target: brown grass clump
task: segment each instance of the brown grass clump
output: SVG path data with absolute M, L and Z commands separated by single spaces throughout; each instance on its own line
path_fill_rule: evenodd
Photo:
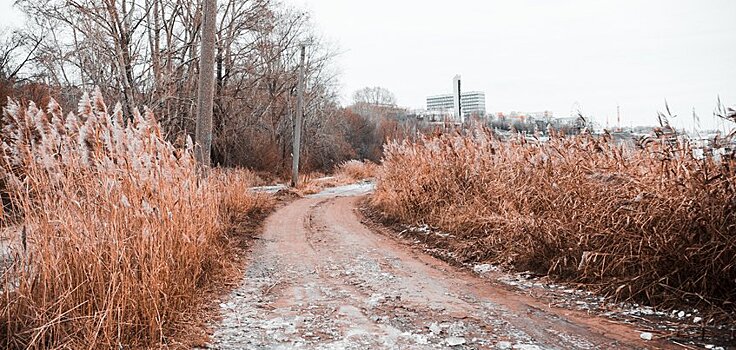
M 240 234 L 243 229 L 246 229 L 258 223 L 275 205 L 275 199 L 270 194 L 251 192 L 250 188 L 257 185 L 262 185 L 263 183 L 257 175 L 250 170 L 244 169 L 215 169 L 209 178 L 214 182 L 216 188 L 216 192 L 220 194 L 220 213 L 224 223 L 228 226 L 225 231 L 234 234 Z
M 617 145 L 604 136 L 553 137 L 549 142 L 536 144 L 520 139 L 502 143 L 486 132 L 479 131 L 467 137 L 445 135 L 422 139 L 415 143 L 393 143 L 386 146 L 384 164 L 378 175 L 377 191 L 370 202 L 388 219 L 413 224 L 427 224 L 453 234 L 451 249 L 465 261 L 492 261 L 588 284 L 620 299 L 633 298 L 659 307 L 682 303 L 733 310 L 736 293 L 736 162 L 732 160 L 695 159 L 687 144 L 668 145 L 654 141 L 635 150 Z
M 78 113 L 65 115 L 53 100 L 45 112 L 32 104 L 26 109 L 11 101 L 3 117 L 2 144 L 2 191 L 10 204 L 2 225 L 12 228 L 14 238 L 8 251 L 0 253 L 0 347 L 14 349 L 188 347 L 181 336 L 186 322 L 197 318 L 193 315 L 229 263 L 228 231 L 237 215 L 260 210 L 270 203 L 243 190 L 251 180 L 249 174 L 213 176 L 203 180 L 197 176 L 189 142 L 185 150 L 176 149 L 162 138 L 159 126 L 150 112 L 135 113 L 130 120 L 125 119 L 118 105 L 110 114 L 98 92 L 92 101 L 85 96 L 80 102 Z
M 369 161 L 349 160 L 338 165 L 335 170 L 335 176 L 341 178 L 351 181 L 357 181 L 364 180 L 375 177 L 378 166 L 374 163 Z

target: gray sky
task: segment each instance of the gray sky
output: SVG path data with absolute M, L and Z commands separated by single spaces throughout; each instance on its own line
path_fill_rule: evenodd
M 5 28 L 21 25 L 23 23 L 23 19 L 22 15 L 18 12 L 14 10 L 13 5 L 14 0 L 0 0 L 0 29 Z
M 736 104 L 736 0 L 669 1 L 651 0 L 506 0 L 401 1 L 397 0 L 282 0 L 288 3 L 310 10 L 319 31 L 343 52 L 337 59 L 344 103 L 349 103 L 353 91 L 366 86 L 383 86 L 396 94 L 400 105 L 415 108 L 424 108 L 425 96 L 450 92 L 452 76 L 462 74 L 464 90 L 480 90 L 486 93 L 487 109 L 491 112 L 552 110 L 557 116 L 567 115 L 578 103 L 586 115 L 592 115 L 603 126 L 608 115 L 611 126 L 615 125 L 616 104 L 621 106 L 623 125 L 656 123 L 656 110 L 664 110 L 664 98 L 668 100 L 673 113 L 680 115 L 673 124 L 692 126 L 691 109 L 695 107 L 705 126 L 714 127 L 721 125 L 711 117 L 718 94 L 726 104 Z M 13 0 L 0 0 L 0 26 L 21 22 L 19 15 L 10 9 Z
M 545 0 L 442 0 L 407 1 L 391 0 L 352 1 L 340 0 L 283 0 L 311 10 L 316 24 L 325 37 L 335 42 L 344 52 L 338 59 L 345 102 L 349 102 L 352 91 L 365 86 L 384 86 L 395 93 L 401 106 L 424 108 L 425 96 L 451 92 L 451 79 L 456 74 L 462 74 L 464 89 L 485 91 L 488 111 L 531 111 L 552 110 L 557 116 L 568 115 L 576 102 L 604 126 L 607 114 L 613 127 L 617 102 L 621 107 L 623 125 L 656 123 L 656 110 L 663 110 L 665 97 L 675 114 L 681 115 L 674 123 L 690 127 L 693 106 L 706 125 L 718 126 L 711 116 L 719 93 L 724 102 L 736 105 L 736 0 L 666 1 L 618 0 L 614 1 L 580 0 L 553 1 Z

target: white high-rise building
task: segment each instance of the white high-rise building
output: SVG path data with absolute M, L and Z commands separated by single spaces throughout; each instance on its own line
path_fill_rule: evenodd
M 464 123 L 466 117 L 473 116 L 485 116 L 486 111 L 485 102 L 485 93 L 478 91 L 462 92 L 461 85 L 461 79 L 460 75 L 456 75 L 453 79 L 453 94 L 438 95 L 427 97 L 427 110 L 433 112 L 452 113 L 457 121 Z
M 454 111 L 455 104 L 454 102 L 454 98 L 452 94 L 448 94 L 444 95 L 440 95 L 427 97 L 427 110 L 432 111 L 438 111 L 449 112 Z
M 471 91 L 466 93 L 462 93 L 461 103 L 462 109 L 464 116 L 485 116 L 486 110 L 485 93 L 478 91 Z
M 461 92 L 460 104 L 463 116 L 467 117 L 475 115 L 480 116 L 484 116 L 486 112 L 485 95 L 483 92 L 477 91 L 472 91 L 468 92 Z M 429 111 L 456 112 L 455 98 L 453 94 L 446 94 L 427 97 L 426 102 L 426 109 Z

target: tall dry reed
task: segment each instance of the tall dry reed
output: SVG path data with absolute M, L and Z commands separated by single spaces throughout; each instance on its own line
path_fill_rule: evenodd
M 369 179 L 374 177 L 378 167 L 376 164 L 368 160 L 361 161 L 352 159 L 339 164 L 335 169 L 335 176 L 340 178 L 347 179 L 350 181 L 357 181 Z
M 588 284 L 620 299 L 632 298 L 663 306 L 684 302 L 733 310 L 736 293 L 736 162 L 732 160 L 695 159 L 688 145 L 653 142 L 635 149 L 617 145 L 604 136 L 553 137 L 548 143 L 528 142 L 522 138 L 502 143 L 486 131 L 477 131 L 471 136 L 442 135 L 411 142 L 388 144 L 372 204 L 388 219 L 410 224 L 425 223 L 453 234 L 452 238 L 440 243 L 449 247 L 464 261 L 492 261 Z
M 2 222 L 16 239 L 4 258 L 0 288 L 0 346 L 7 348 L 112 348 L 187 347 L 181 342 L 184 325 L 197 318 L 193 314 L 203 302 L 203 297 L 220 278 L 228 262 L 227 230 L 231 225 L 233 203 L 238 201 L 237 210 L 246 212 L 265 205 L 243 191 L 240 198 L 223 198 L 220 191 L 228 184 L 218 177 L 201 179 L 197 175 L 189 141 L 186 149 L 176 149 L 162 137 L 159 125 L 150 111 L 137 112 L 127 120 L 118 106 L 110 113 L 97 92 L 91 100 L 85 95 L 80 102 L 78 112 L 65 115 L 53 100 L 46 111 L 31 104 L 26 109 L 11 101 L 3 115 L 1 176 L 8 205 Z

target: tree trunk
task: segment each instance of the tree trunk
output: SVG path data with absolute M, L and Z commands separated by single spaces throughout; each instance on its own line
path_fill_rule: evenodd
M 210 158 L 212 138 L 212 122 L 214 89 L 215 77 L 214 77 L 217 0 L 204 0 L 203 19 L 201 38 L 201 51 L 199 65 L 198 100 L 197 107 L 197 115 L 195 137 L 195 158 L 201 170 L 210 167 Z

